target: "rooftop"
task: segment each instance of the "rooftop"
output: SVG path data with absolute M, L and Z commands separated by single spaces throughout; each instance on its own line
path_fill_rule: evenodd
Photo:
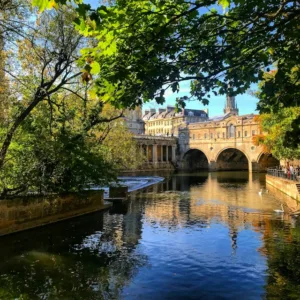
M 157 109 L 159 110 L 153 109 L 145 110 L 145 111 L 142 118 L 144 120 L 163 119 L 177 117 L 190 116 L 190 117 L 194 116 L 198 117 L 207 118 L 208 116 L 208 112 L 204 110 L 188 109 L 183 109 L 179 112 L 175 112 L 175 107 L 171 106 L 167 106 L 167 108 Z

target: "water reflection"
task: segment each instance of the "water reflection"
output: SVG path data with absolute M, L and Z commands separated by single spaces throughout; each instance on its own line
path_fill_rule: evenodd
M 273 213 L 285 196 L 272 189 L 267 194 L 263 175 L 238 172 L 212 173 L 174 174 L 165 181 L 133 195 L 131 200 L 113 207 L 109 212 L 95 214 L 20 234 L 0 239 L 0 254 L 2 259 L 0 263 L 0 299 L 11 299 L 23 297 L 25 299 L 116 299 L 120 298 L 137 299 L 229 299 L 292 298 L 296 299 L 300 297 L 300 225 L 298 220 L 291 220 L 288 215 L 277 215 Z M 262 187 L 265 193 L 260 197 L 257 193 Z

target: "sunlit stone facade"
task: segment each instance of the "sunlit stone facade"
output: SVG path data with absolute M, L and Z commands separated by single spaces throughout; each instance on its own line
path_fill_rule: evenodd
M 180 112 L 176 112 L 174 107 L 168 105 L 166 109 L 154 109 L 146 110 L 143 116 L 143 120 L 145 123 L 145 135 L 174 136 L 178 136 L 178 130 L 180 126 L 189 124 L 203 121 L 208 120 L 208 110 L 181 109 L 183 110 Z
M 264 152 L 263 148 L 253 144 L 253 137 L 261 132 L 257 121 L 254 114 L 243 115 L 239 116 L 234 97 L 227 97 L 224 111 L 224 115 L 211 118 L 204 122 L 200 122 L 186 125 L 179 128 L 180 162 L 180 168 L 186 169 L 232 170 L 264 171 L 267 167 L 278 165 L 278 161 L 269 154 Z
M 130 131 L 134 134 L 136 135 L 140 134 L 144 134 L 144 122 L 142 119 L 142 108 L 140 107 L 138 107 L 133 110 L 126 110 L 124 114 L 124 119 L 126 123 L 129 130 Z

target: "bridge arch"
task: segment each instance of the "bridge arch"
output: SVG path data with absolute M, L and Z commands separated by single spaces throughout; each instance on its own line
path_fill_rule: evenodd
M 259 171 L 266 171 L 268 167 L 269 168 L 275 167 L 280 165 L 280 161 L 273 156 L 272 155 L 271 153 L 263 152 L 261 152 L 258 156 L 257 160 Z
M 182 160 L 182 169 L 189 170 L 208 170 L 209 168 L 209 163 L 208 159 L 206 155 L 202 150 L 198 149 L 194 148 L 196 149 L 190 149 L 184 153 Z
M 215 159 L 216 163 L 216 169 L 219 170 L 249 170 L 249 166 L 250 160 L 247 154 L 242 150 L 237 148 L 231 147 L 227 147 L 218 152 Z

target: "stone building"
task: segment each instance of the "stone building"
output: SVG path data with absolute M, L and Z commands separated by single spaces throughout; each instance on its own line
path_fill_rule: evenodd
M 180 160 L 180 167 L 184 169 L 198 169 L 221 170 L 239 170 L 262 171 L 269 167 L 277 166 L 279 162 L 269 154 L 264 152 L 262 147 L 253 145 L 253 137 L 261 132 L 257 121 L 254 114 L 238 115 L 238 110 L 234 97 L 227 97 L 224 111 L 224 115 L 211 118 L 207 121 L 190 124 L 183 126 L 179 129 Z
M 138 107 L 133 110 L 126 110 L 124 113 L 124 119 L 126 123 L 129 130 L 130 131 L 135 135 L 144 134 L 144 122 L 142 119 L 142 108 L 140 107 Z
M 153 109 L 146 110 L 143 116 L 143 120 L 145 123 L 145 135 L 178 136 L 178 130 L 180 126 L 198 122 L 204 121 L 208 119 L 208 111 L 206 110 L 182 109 L 181 112 L 176 112 L 175 107 L 171 106 L 167 106 L 167 108 L 157 109 L 159 110 Z

